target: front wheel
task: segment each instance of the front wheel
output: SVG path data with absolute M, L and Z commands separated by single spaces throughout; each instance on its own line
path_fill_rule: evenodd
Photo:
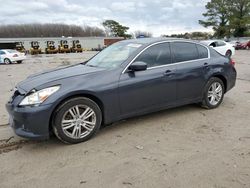
M 10 59 L 6 58 L 5 60 L 4 58 L 4 63 L 7 64 L 11 64 L 12 63 Z
M 223 100 L 225 89 L 224 84 L 221 79 L 220 79 L 216 77 L 212 77 L 207 83 L 204 89 L 202 104 L 202 107 L 204 107 L 208 109 L 211 109 L 216 108 L 220 105 Z
M 56 136 L 61 140 L 66 143 L 76 144 L 85 141 L 89 139 L 99 130 L 102 120 L 102 114 L 100 109 L 98 105 L 93 101 L 87 98 L 83 97 L 78 97 L 69 100 L 64 103 L 58 107 L 53 118 L 53 129 Z

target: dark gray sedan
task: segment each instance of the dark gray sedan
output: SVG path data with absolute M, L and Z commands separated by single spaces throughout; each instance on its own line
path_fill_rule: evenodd
M 10 115 L 10 123 L 17 135 L 35 139 L 45 139 L 49 138 L 50 133 L 54 133 L 61 140 L 68 143 L 78 143 L 87 140 L 97 132 L 101 125 L 107 124 L 127 118 L 165 109 L 193 103 L 199 103 L 204 107 L 208 109 L 216 108 L 221 104 L 224 94 L 231 89 L 235 85 L 236 77 L 236 71 L 232 60 L 219 54 L 211 48 L 203 45 L 194 41 L 173 39 L 168 39 L 146 39 L 128 40 L 116 43 L 102 51 L 87 62 L 30 76 L 25 80 L 17 85 L 13 95 L 6 105 L 8 111 Z

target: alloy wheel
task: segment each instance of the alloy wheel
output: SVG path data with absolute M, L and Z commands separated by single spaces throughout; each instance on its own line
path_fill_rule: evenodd
M 212 83 L 208 90 L 208 95 L 207 95 L 209 103 L 214 106 L 218 104 L 221 100 L 222 99 L 223 91 L 222 85 L 218 82 L 213 82 L 215 83 Z
M 96 123 L 96 115 L 93 109 L 86 105 L 76 105 L 72 107 L 69 110 L 64 113 L 61 123 L 62 129 L 64 133 L 65 134 L 69 137 L 75 139 L 80 139 L 85 137 L 91 133 L 95 127 Z
M 11 64 L 11 61 L 10 60 L 6 58 L 5 60 L 4 58 L 4 63 L 7 64 Z

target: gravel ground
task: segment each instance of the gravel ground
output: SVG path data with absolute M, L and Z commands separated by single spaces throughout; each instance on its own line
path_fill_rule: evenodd
M 73 145 L 66 145 L 53 138 L 47 141 L 38 142 L 17 138 L 7 126 L 0 126 L 0 187 L 109 187 L 113 188 L 122 187 L 141 187 L 184 188 L 191 187 L 214 188 L 233 188 L 250 187 L 250 118 L 249 114 L 250 108 L 250 51 L 236 51 L 235 59 L 238 76 L 236 87 L 225 95 L 224 101 L 219 108 L 212 110 L 205 110 L 195 105 L 191 105 L 163 111 L 119 122 L 101 129 L 96 137 L 84 143 Z M 90 57 L 92 53 L 72 54 L 50 56 L 41 56 L 29 58 L 23 65 L 0 66 L 1 79 L 0 83 L 1 93 L 0 106 L 1 124 L 7 124 L 7 116 L 3 105 L 11 94 L 10 90 L 16 82 L 21 80 L 31 73 L 38 72 L 47 69 L 77 62 Z

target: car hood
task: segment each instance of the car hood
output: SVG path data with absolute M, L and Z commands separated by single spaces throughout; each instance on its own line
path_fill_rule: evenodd
M 35 88 L 44 84 L 55 81 L 71 77 L 82 75 L 89 74 L 105 70 L 104 68 L 95 67 L 91 67 L 80 64 L 78 65 L 76 65 L 68 67 L 57 69 L 55 69 L 36 74 L 34 74 L 28 77 L 24 81 L 20 82 L 17 86 L 18 89 L 26 93 Z

